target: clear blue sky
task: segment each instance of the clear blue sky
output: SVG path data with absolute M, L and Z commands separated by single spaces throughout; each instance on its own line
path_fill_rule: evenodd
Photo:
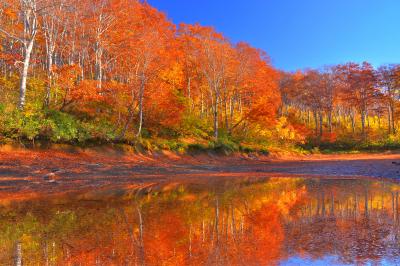
M 263 49 L 271 56 L 273 64 L 280 69 L 293 70 L 309 67 L 315 68 L 320 66 L 353 61 L 357 62 L 368 61 L 376 66 L 387 63 L 400 63 L 400 0 L 244 0 L 147 0 L 150 4 L 167 13 L 168 17 L 176 23 L 193 23 L 198 22 L 203 25 L 214 26 L 218 32 L 223 32 L 232 42 L 245 41 L 256 47 Z

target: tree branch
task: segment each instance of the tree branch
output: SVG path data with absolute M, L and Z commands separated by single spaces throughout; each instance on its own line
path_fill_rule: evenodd
M 20 42 L 25 46 L 26 46 L 26 42 L 22 39 L 4 30 L 5 29 L 0 28 L 0 33 L 2 33 L 8 37 Z

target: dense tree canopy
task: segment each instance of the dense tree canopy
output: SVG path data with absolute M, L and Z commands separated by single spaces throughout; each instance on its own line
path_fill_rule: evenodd
M 9 138 L 36 139 L 50 139 L 54 141 L 77 141 L 91 139 L 129 141 L 149 137 L 163 137 L 190 136 L 208 140 L 231 138 L 241 141 L 273 141 L 275 137 L 281 140 L 294 140 L 303 142 L 307 139 L 319 142 L 327 140 L 332 141 L 340 137 L 366 141 L 374 137 L 397 139 L 397 119 L 398 91 L 400 84 L 400 67 L 396 65 L 383 66 L 376 70 L 368 63 L 349 63 L 317 69 L 311 69 L 290 73 L 279 71 L 273 67 L 266 53 L 243 42 L 234 43 L 211 27 L 183 24 L 176 26 L 162 13 L 145 2 L 134 0 L 53 1 L 49 0 L 5 0 L 0 3 L 0 95 L 2 135 Z

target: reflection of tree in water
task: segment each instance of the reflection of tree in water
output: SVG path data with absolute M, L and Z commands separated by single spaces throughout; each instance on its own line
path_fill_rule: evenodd
M 398 198 L 397 185 L 380 182 L 349 180 L 344 181 L 332 180 L 323 180 L 313 184 L 308 184 L 308 200 L 298 212 L 298 219 L 286 223 L 286 243 L 289 253 L 306 254 L 315 259 L 323 257 L 327 254 L 339 255 L 343 263 L 364 263 L 368 261 L 378 261 L 383 258 L 394 260 L 400 255 L 398 239 Z M 330 213 L 325 211 L 329 205 Z
M 377 261 L 384 257 L 394 260 L 399 255 L 398 236 L 398 185 L 381 181 L 272 178 L 264 180 L 222 180 L 213 184 L 170 184 L 158 190 L 134 193 L 107 201 L 66 201 L 62 204 L 50 204 L 45 201 L 21 203 L 5 207 L 0 212 L 0 264 L 47 265 L 247 265 L 273 265 L 295 254 L 317 259 L 329 255 L 337 255 L 346 263 Z

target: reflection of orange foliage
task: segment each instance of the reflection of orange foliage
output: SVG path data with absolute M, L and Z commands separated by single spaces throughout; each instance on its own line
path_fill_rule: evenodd
M 149 220 L 146 225 L 144 237 L 146 263 L 149 265 L 184 265 L 185 254 L 187 254 L 187 246 L 184 240 L 190 235 L 179 214 L 169 213 L 164 213 L 156 219 Z
M 249 262 L 249 265 L 270 265 L 277 261 L 281 257 L 281 253 L 283 249 L 284 231 L 281 222 L 281 217 L 279 209 L 276 205 L 269 204 L 264 206 L 260 209 L 252 213 L 246 218 L 246 222 L 249 226 L 249 230 L 251 230 L 251 234 L 246 234 L 246 239 L 244 244 L 243 242 L 243 252 L 244 260 Z
M 285 217 L 289 215 L 289 213 L 294 210 L 293 209 L 299 205 L 303 204 L 307 194 L 306 187 L 302 187 L 289 191 L 284 191 L 282 195 L 279 199 L 276 204 L 279 209 L 281 214 L 285 216 Z

